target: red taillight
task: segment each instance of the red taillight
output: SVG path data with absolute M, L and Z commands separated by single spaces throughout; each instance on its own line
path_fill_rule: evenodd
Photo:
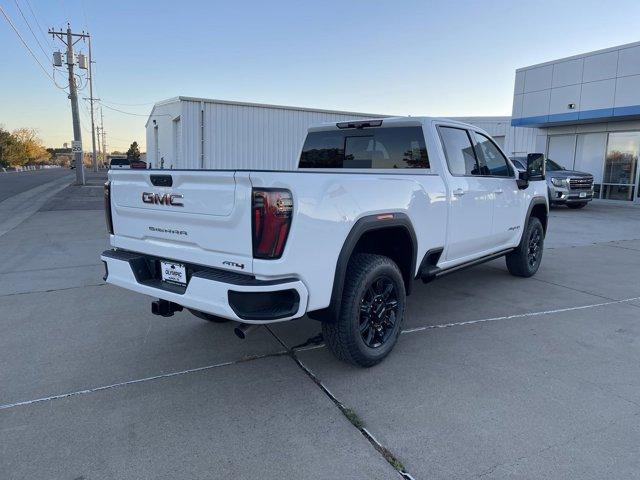
M 104 185 L 104 201 L 105 215 L 106 223 L 109 234 L 113 234 L 114 232 L 113 227 L 111 205 L 111 184 L 108 180 Z
M 281 257 L 284 249 L 290 228 L 293 209 L 293 199 L 290 191 L 283 189 L 253 189 L 252 196 L 252 221 L 253 243 L 253 254 L 254 258 L 276 259 Z

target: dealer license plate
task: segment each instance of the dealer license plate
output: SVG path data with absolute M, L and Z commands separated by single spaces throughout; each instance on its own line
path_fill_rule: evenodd
M 174 284 L 185 286 L 187 283 L 186 268 L 184 264 L 177 263 L 168 261 L 160 261 L 161 269 L 161 277 L 163 281 Z
M 579 197 L 580 198 L 586 198 L 587 194 L 586 192 L 580 192 Z

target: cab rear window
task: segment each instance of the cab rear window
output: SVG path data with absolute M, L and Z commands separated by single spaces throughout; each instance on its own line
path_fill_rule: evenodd
M 110 164 L 116 166 L 130 165 L 130 163 L 128 159 L 111 159 Z
M 305 141 L 299 163 L 299 168 L 340 168 L 363 169 L 381 169 L 430 168 L 422 127 L 416 126 L 409 127 L 390 127 L 334 130 L 310 132 Z

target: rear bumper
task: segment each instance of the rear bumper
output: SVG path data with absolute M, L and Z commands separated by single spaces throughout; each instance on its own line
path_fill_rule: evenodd
M 244 323 L 260 324 L 280 322 L 300 317 L 305 314 L 308 298 L 307 288 L 300 280 L 293 278 L 270 280 L 258 280 L 251 276 L 193 265 L 187 265 L 188 275 L 188 285 L 184 287 L 163 283 L 156 275 L 155 263 L 159 259 L 143 254 L 121 250 L 107 250 L 100 256 L 106 267 L 105 279 L 108 283 L 143 294 L 173 302 L 186 307 Z

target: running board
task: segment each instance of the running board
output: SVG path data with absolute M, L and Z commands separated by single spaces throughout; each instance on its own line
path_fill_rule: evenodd
M 421 272 L 420 277 L 425 284 L 435 279 L 460 270 L 479 265 L 503 256 L 514 250 L 514 248 L 510 248 L 508 249 L 499 251 L 489 255 L 458 265 L 445 269 L 443 269 L 434 265 L 427 265 Z

